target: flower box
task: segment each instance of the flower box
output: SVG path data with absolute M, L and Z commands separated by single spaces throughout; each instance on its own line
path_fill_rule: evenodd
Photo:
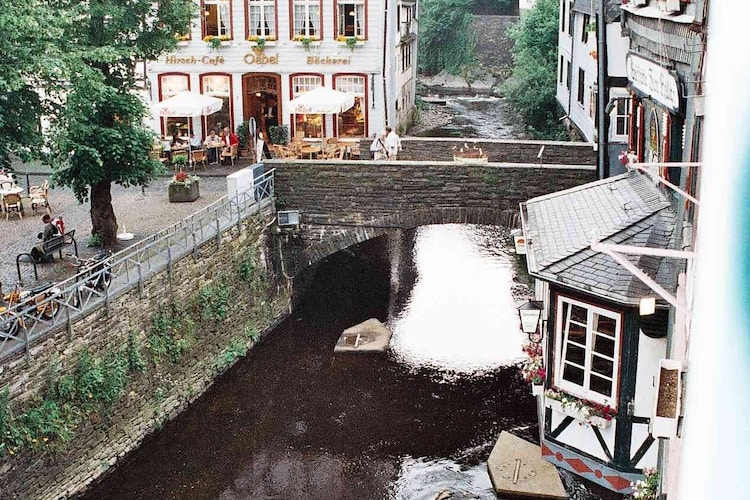
M 550 408 L 555 411 L 562 413 L 575 419 L 587 425 L 592 425 L 601 428 L 608 428 L 611 424 L 612 420 L 597 416 L 586 415 L 584 410 L 573 407 L 570 405 L 565 405 L 560 401 L 547 397 L 545 400 L 545 406 Z
M 187 184 L 181 183 L 172 183 L 168 185 L 169 198 L 169 202 L 173 203 L 180 202 L 192 202 L 199 198 L 199 181 L 194 181 Z

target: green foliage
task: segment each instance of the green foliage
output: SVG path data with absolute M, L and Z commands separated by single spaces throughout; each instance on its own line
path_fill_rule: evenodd
M 98 234 L 91 234 L 88 239 L 87 242 L 87 247 L 94 248 L 102 247 L 104 244 L 104 240 L 102 236 Z
M 250 136 L 250 130 L 249 121 L 242 121 L 237 128 L 237 134 L 239 142 L 239 149 L 244 149 L 248 148 Z
M 421 7 L 420 32 L 419 68 L 422 73 L 429 75 L 433 75 L 445 70 L 452 74 L 459 74 L 466 67 L 476 63 L 476 57 L 474 53 L 476 45 L 476 37 L 470 26 L 473 18 L 470 12 L 472 4 L 471 0 L 430 0 Z
M 244 342 L 234 339 L 229 342 L 230 344 L 219 355 L 217 359 L 217 366 L 222 369 L 226 368 L 235 362 L 239 358 L 243 356 L 247 353 L 247 347 Z
M 172 165 L 176 168 L 180 169 L 184 169 L 185 167 L 188 163 L 188 159 L 187 155 L 181 154 L 176 155 L 172 156 L 171 161 Z
M 562 129 L 558 119 L 561 113 L 555 98 L 556 84 L 558 29 L 558 16 L 559 6 L 557 0 L 538 0 L 532 8 L 509 33 L 515 44 L 513 51 L 514 59 L 514 68 L 511 76 L 503 85 L 502 89 L 510 104 L 521 116 L 530 132 L 537 138 L 560 138 Z
M 136 333 L 131 331 L 128 336 L 127 352 L 128 366 L 130 371 L 143 373 L 146 369 L 147 365 L 142 355 L 139 347 L 136 343 Z
M 357 44 L 357 38 L 355 37 L 347 37 L 345 43 L 348 48 L 353 51 Z
M 251 250 L 245 252 L 243 259 L 240 264 L 240 278 L 244 281 L 249 282 L 253 277 L 253 273 L 255 269 L 256 265 L 255 261 L 254 256 Z
M 265 48 L 266 42 L 265 38 L 260 37 L 262 38 L 258 38 L 255 42 L 255 46 L 258 51 L 262 52 Z
M 174 364 L 178 362 L 183 354 L 190 346 L 194 325 L 184 312 L 171 309 L 163 308 L 152 317 L 152 327 L 146 341 L 146 347 L 151 353 L 154 365 L 158 366 L 162 361 L 167 360 Z
M 251 325 L 247 325 L 244 331 L 246 337 L 254 343 L 256 343 L 260 338 L 261 332 L 255 327 Z
M 289 133 L 289 129 L 287 125 L 282 125 L 278 126 L 270 126 L 269 131 L 270 139 L 273 144 L 284 145 L 288 143 Z
M 228 286 L 224 283 L 203 285 L 199 291 L 198 304 L 200 312 L 200 317 L 201 321 L 222 321 L 228 317 L 228 308 L 230 295 Z
M 216 36 L 211 36 L 213 37 L 207 37 L 207 45 L 209 49 L 213 50 L 217 50 L 221 48 L 222 46 L 222 41 L 220 37 Z

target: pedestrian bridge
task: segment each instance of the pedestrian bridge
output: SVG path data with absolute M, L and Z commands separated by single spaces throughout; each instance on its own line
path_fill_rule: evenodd
M 288 210 L 299 210 L 301 223 L 295 239 L 301 247 L 295 247 L 294 273 L 338 251 L 394 230 L 407 229 L 429 224 L 458 223 L 492 224 L 510 228 L 518 226 L 518 203 L 535 197 L 580 185 L 596 179 L 595 154 L 589 145 L 582 147 L 580 143 L 547 143 L 574 149 L 580 164 L 548 164 L 540 161 L 520 163 L 493 162 L 480 164 L 464 164 L 453 161 L 413 160 L 386 162 L 364 161 L 266 160 L 266 168 L 276 168 L 275 191 L 277 204 Z M 528 151 L 521 159 L 531 159 L 544 143 L 531 141 L 521 142 Z M 440 150 L 432 139 L 421 144 L 403 141 L 413 156 L 417 147 Z M 517 147 L 520 141 L 504 141 L 510 146 Z M 444 150 L 450 151 L 450 147 L 440 144 Z

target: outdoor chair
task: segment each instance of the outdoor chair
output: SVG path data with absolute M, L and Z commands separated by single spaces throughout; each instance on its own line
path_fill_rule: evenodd
M 192 165 L 195 170 L 198 163 L 202 164 L 204 168 L 207 166 L 207 160 L 206 151 L 202 149 L 192 150 Z
M 6 214 L 6 220 L 8 220 L 11 213 L 17 213 L 21 219 L 23 219 L 24 211 L 21 196 L 18 194 L 7 194 L 3 196 L 3 208 Z
M 37 208 L 44 207 L 48 213 L 52 211 L 48 201 L 49 185 L 48 181 L 46 181 L 40 186 L 30 186 L 29 193 L 31 207 L 35 215 Z
M 0 183 L 0 190 L 10 189 L 14 187 L 14 183 L 11 181 L 3 181 L 1 182 Z
M 224 159 L 225 158 L 229 158 L 232 166 L 234 166 L 234 163 L 237 158 L 238 152 L 238 144 L 233 144 L 232 146 L 231 144 L 229 151 L 223 151 L 221 154 L 222 164 Z

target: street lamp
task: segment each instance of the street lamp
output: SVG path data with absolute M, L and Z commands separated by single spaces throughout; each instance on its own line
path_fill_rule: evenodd
M 517 308 L 521 324 L 522 331 L 528 335 L 530 341 L 536 343 L 540 343 L 544 333 L 538 331 L 541 323 L 541 317 L 544 307 L 542 301 L 528 301 Z

